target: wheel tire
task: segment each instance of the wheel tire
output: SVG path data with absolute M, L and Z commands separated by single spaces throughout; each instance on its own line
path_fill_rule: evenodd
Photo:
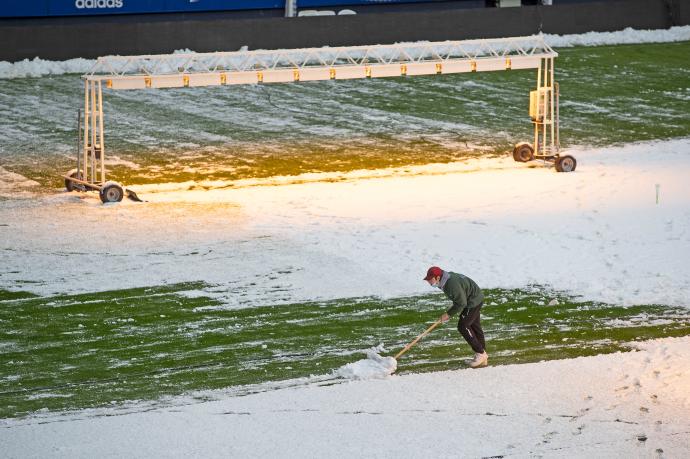
M 74 182 L 70 180 L 66 179 L 65 178 L 64 184 L 65 182 L 65 187 L 68 192 L 71 192 L 75 190 L 82 191 L 78 185 Z M 83 180 L 81 172 L 80 174 L 77 170 L 73 170 L 69 172 L 68 171 L 68 176 L 74 178 L 81 180 Z
M 112 182 L 107 182 L 101 189 L 100 193 L 100 198 L 103 203 L 116 202 L 122 201 L 124 195 L 123 188 L 119 184 Z
M 574 157 L 569 155 L 565 155 L 567 156 L 558 157 L 555 163 L 555 167 L 558 172 L 571 172 L 576 169 L 577 163 Z
M 534 149 L 530 144 L 526 143 L 520 143 L 515 146 L 513 152 L 513 157 L 516 162 L 526 162 L 530 161 L 534 159 Z

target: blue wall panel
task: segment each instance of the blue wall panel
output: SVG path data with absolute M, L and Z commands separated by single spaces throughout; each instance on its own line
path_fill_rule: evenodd
M 0 18 L 98 15 L 127 14 L 158 13 L 208 11 L 226 11 L 256 9 L 284 9 L 286 0 L 0 0 Z M 396 3 L 431 2 L 439 0 L 297 0 L 298 8 L 339 8 L 358 5 L 382 5 Z
M 34 0 L 0 0 L 0 17 L 43 16 L 47 15 L 49 0 L 42 0 L 38 1 Z

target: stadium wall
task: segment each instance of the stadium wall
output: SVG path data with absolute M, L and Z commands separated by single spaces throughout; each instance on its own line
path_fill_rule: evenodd
M 561 4 L 556 0 L 552 6 L 527 6 L 508 8 L 466 8 L 413 11 L 381 12 L 344 16 L 289 17 L 239 17 L 226 13 L 158 14 L 120 16 L 5 19 L 0 20 L 0 60 L 12 62 L 33 57 L 55 60 L 62 60 L 77 57 L 92 58 L 103 55 L 132 55 L 169 53 L 178 49 L 190 49 L 198 52 L 231 51 L 246 46 L 250 49 L 265 49 L 363 45 L 425 40 L 433 41 L 530 35 L 535 33 L 570 34 L 592 31 L 613 31 L 631 27 L 638 29 L 658 29 L 690 24 L 690 0 L 616 0 Z

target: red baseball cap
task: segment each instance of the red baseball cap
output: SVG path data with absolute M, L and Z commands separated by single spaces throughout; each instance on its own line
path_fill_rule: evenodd
M 432 278 L 441 276 L 443 272 L 442 269 L 436 266 L 433 266 L 428 269 L 426 276 L 423 280 L 427 281 Z

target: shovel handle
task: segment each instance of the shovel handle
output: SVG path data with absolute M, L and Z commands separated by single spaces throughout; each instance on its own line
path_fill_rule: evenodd
M 442 322 L 441 317 L 439 319 L 407 345 L 394 357 L 396 360 L 406 352 L 425 336 L 428 334 Z

